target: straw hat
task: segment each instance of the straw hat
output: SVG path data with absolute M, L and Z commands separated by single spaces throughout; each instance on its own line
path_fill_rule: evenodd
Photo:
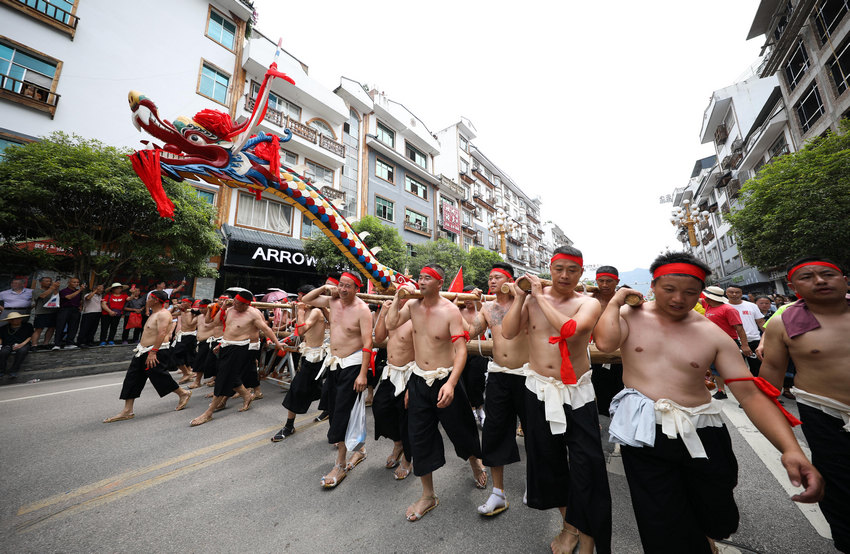
M 123 289 L 125 289 L 129 288 L 129 285 L 122 285 L 122 284 L 118 282 L 113 282 L 108 288 L 108 290 L 111 290 L 115 288 L 120 287 Z
M 8 314 L 2 321 L 8 321 L 16 319 L 26 319 L 30 317 L 30 315 L 28 314 L 22 314 L 18 312 L 13 311 Z
M 706 288 L 703 292 L 705 296 L 709 299 L 726 304 L 729 302 L 725 295 L 725 293 L 723 289 L 717 286 L 711 286 Z

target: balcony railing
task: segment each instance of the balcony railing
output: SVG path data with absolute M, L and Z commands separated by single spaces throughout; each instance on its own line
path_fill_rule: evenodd
M 339 200 L 344 201 L 346 196 L 344 191 L 338 190 L 326 185 L 321 187 L 321 192 L 324 197 L 330 199 L 331 201 L 335 200 Z
M 268 107 L 264 119 L 281 127 L 290 129 L 293 134 L 297 135 L 311 143 L 316 144 L 340 157 L 345 158 L 345 149 L 343 145 L 325 136 L 320 134 L 314 129 L 302 123 L 287 116 L 281 112 Z M 255 98 L 247 97 L 245 108 L 248 111 L 253 111 L 255 103 Z
M 26 103 L 34 102 L 35 106 L 41 105 L 46 109 L 54 108 L 57 106 L 60 96 L 46 88 L 10 77 L 6 75 L 0 75 L 0 92 L 5 93 L 19 97 L 13 99 Z
M 343 145 L 332 140 L 324 135 L 320 135 L 319 146 L 335 154 L 340 157 L 345 158 L 345 149 Z
M 304 124 L 287 117 L 285 127 L 290 129 L 295 134 L 314 144 L 317 142 L 318 132 Z
M 715 135 L 715 142 L 719 145 L 724 144 L 728 137 L 728 130 L 725 124 L 721 124 L 716 128 Z
M 73 14 L 45 0 L 13 0 L 33 11 L 37 12 L 46 16 L 65 27 L 73 30 L 77 28 L 79 18 Z
M 426 225 L 422 225 L 422 223 L 417 221 L 412 221 L 405 218 L 404 225 L 404 229 L 414 232 L 431 236 L 431 231 Z

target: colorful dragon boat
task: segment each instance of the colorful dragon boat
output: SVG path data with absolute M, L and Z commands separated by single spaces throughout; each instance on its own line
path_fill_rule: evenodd
M 227 113 L 206 108 L 191 118 L 181 116 L 172 122 L 161 118 L 154 102 L 135 90 L 128 93 L 133 124 L 164 144 L 142 141 L 148 147 L 131 155 L 132 166 L 150 192 L 162 217 L 173 217 L 174 205 L 167 197 L 162 186 L 162 175 L 181 182 L 186 179 L 199 180 L 224 187 L 247 189 L 259 198 L 263 191 L 281 197 L 300 211 L 322 230 L 361 274 L 365 275 L 381 292 L 391 291 L 407 280 L 404 275 L 380 263 L 346 219 L 319 191 L 293 169 L 280 164 L 280 143 L 289 141 L 293 134 L 287 128 L 283 137 L 254 131 L 266 114 L 271 80 L 281 79 L 294 85 L 294 80 L 278 70 L 274 60 L 264 77 L 251 116 L 241 124 L 235 124 Z

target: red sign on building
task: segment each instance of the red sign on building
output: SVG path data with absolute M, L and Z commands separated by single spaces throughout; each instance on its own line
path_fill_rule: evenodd
M 460 211 L 456 206 L 443 202 L 442 205 L 442 226 L 444 230 L 449 231 L 456 234 L 460 234 L 461 230 L 461 218 Z

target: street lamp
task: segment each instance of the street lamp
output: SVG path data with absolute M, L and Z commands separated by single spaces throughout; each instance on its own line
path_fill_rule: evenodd
M 689 241 L 691 246 L 696 247 L 698 244 L 695 231 L 695 226 L 699 225 L 703 227 L 709 222 L 709 212 L 705 211 L 700 212 L 697 208 L 692 208 L 690 200 L 686 199 L 682 201 L 684 208 L 678 207 L 672 211 L 672 216 L 670 219 L 671 224 L 687 230 Z
M 517 229 L 517 225 L 516 222 L 509 220 L 508 215 L 501 206 L 497 210 L 492 222 L 488 227 L 490 232 L 498 234 L 500 238 L 500 253 L 504 258 L 506 255 L 506 234 Z

